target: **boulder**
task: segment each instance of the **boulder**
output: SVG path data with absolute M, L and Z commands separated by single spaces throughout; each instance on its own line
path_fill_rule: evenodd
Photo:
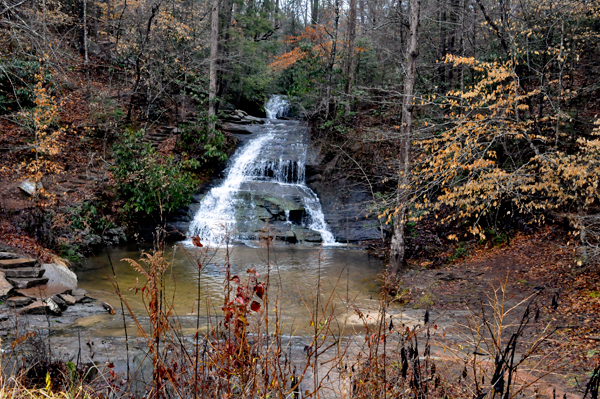
M 48 279 L 48 284 L 59 284 L 74 290 L 77 286 L 77 276 L 70 270 L 66 266 L 55 263 L 51 263 L 49 264 L 43 264 L 42 267 L 45 270 L 44 277 Z
M 5 298 L 10 295 L 14 287 L 5 279 L 5 276 L 3 272 L 0 272 L 0 298 Z

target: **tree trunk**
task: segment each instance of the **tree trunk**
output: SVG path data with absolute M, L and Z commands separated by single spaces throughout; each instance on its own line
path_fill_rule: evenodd
M 311 24 L 313 25 L 317 25 L 318 23 L 319 2 L 318 0 L 312 0 L 311 13 Z
M 211 46 L 210 61 L 209 80 L 210 78 L 209 87 L 209 107 L 208 111 L 209 127 L 209 135 L 212 135 L 216 125 L 216 105 L 217 83 L 217 65 L 219 37 L 219 0 L 212 0 L 211 27 Z
M 355 63 L 354 50 L 355 46 L 356 32 L 357 6 L 357 0 L 350 0 L 350 5 L 348 27 L 348 52 L 347 75 L 345 90 L 347 105 L 346 107 L 348 112 L 351 110 L 349 94 L 350 94 L 351 89 L 354 77 Z
M 416 62 L 418 55 L 418 33 L 420 18 L 420 0 L 410 0 L 409 25 L 410 35 L 407 47 L 406 75 L 404 87 L 404 94 L 402 110 L 402 122 L 400 144 L 400 161 L 398 177 L 398 190 L 394 228 L 390 251 L 390 262 L 386 275 L 386 288 L 394 292 L 397 287 L 400 273 L 405 265 L 405 219 L 410 193 L 410 180 L 411 164 L 410 159 L 412 143 L 412 104 L 414 96 L 414 88 L 416 76 Z
M 331 92 L 333 72 L 333 68 L 335 64 L 335 57 L 336 59 L 338 33 L 339 29 L 340 5 L 340 0 L 335 0 L 334 11 L 334 27 L 333 34 L 329 64 L 327 69 L 328 73 L 326 93 L 327 111 L 328 117 L 333 111 L 333 105 L 331 97 Z
M 87 26 L 87 0 L 83 0 L 83 19 L 84 53 L 84 58 L 86 74 L 86 90 L 85 95 L 86 99 L 90 99 L 90 81 L 89 60 L 88 49 Z
M 231 40 L 231 23 L 233 16 L 233 0 L 221 0 L 219 6 L 220 10 L 219 12 L 218 35 L 217 68 L 217 91 L 216 96 L 219 97 L 228 90 L 228 83 L 224 76 L 223 71 L 228 70 L 228 63 L 230 59 L 229 55 L 231 47 L 230 38 Z

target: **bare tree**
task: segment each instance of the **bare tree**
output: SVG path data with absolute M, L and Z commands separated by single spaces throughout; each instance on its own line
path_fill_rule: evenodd
M 350 5 L 348 27 L 348 51 L 347 74 L 347 78 L 345 86 L 345 92 L 346 96 L 349 96 L 354 77 L 355 63 L 354 51 L 356 35 L 357 2 L 357 0 L 350 0 Z M 348 101 L 347 106 L 347 111 L 351 110 L 350 109 L 350 101 Z
M 209 131 L 214 131 L 215 127 L 217 83 L 217 68 L 219 36 L 219 0 L 212 0 L 211 27 L 211 46 L 209 80 L 210 78 L 209 87 L 209 107 L 208 111 L 209 125 Z
M 404 84 L 404 94 L 402 108 L 402 122 L 400 142 L 400 163 L 398 173 L 398 190 L 396 201 L 394 232 L 391 244 L 391 257 L 387 272 L 386 281 L 386 287 L 392 291 L 396 288 L 399 274 L 405 263 L 405 219 L 409 200 L 411 164 L 410 160 L 412 143 L 412 113 L 414 94 L 414 88 L 416 76 L 416 62 L 418 55 L 418 36 L 420 20 L 420 0 L 412 0 L 410 4 L 409 25 L 410 34 L 407 47 L 406 62 L 406 76 Z

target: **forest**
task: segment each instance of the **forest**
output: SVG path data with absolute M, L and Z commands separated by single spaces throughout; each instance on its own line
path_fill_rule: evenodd
M 590 0 L 0 0 L 0 262 L 12 260 L 12 252 L 48 265 L 63 260 L 76 274 L 85 260 L 119 246 L 155 245 L 155 249 L 129 262 L 146 283 L 140 293 L 148 310 L 149 326 L 137 321 L 121 293 L 109 255 L 119 306 L 109 308 L 132 316 L 148 346 L 153 369 L 145 397 L 416 397 L 533 397 L 598 398 L 600 376 L 600 1 Z M 307 129 L 305 152 L 279 155 L 279 161 L 291 159 L 291 178 L 323 203 L 323 225 L 306 222 L 310 207 L 264 197 L 259 205 L 278 231 L 260 236 L 269 255 L 279 243 L 322 242 L 317 232 L 331 223 L 333 243 L 355 247 L 381 261 L 379 316 L 374 324 L 356 308 L 364 328 L 359 356 L 341 355 L 330 302 L 316 303 L 305 368 L 274 360 L 288 349 L 281 339 L 269 345 L 269 325 L 280 338 L 284 330 L 269 318 L 265 283 L 256 271 L 234 281 L 229 272 L 229 241 L 227 247 L 223 323 L 202 338 L 214 347 L 201 374 L 198 327 L 192 352 L 182 342 L 170 353 L 166 345 L 183 340 L 183 328 L 171 319 L 175 312 L 162 303 L 169 266 L 164 249 L 175 241 L 192 240 L 200 271 L 206 266 L 208 241 L 200 233 L 189 234 L 187 212 L 221 182 L 229 189 L 227 175 L 247 142 L 272 120 L 267 103 L 275 96 L 286 99 L 286 114 L 275 114 L 290 130 Z M 16 360 L 2 361 L 1 392 L 12 397 L 124 397 L 140 393 L 129 384 L 92 382 L 85 367 L 43 356 L 44 360 L 20 369 L 21 377 L 10 380 L 7 365 Z M 445 368 L 428 347 L 447 348 L 430 342 L 429 314 L 454 306 L 451 297 L 466 301 L 458 309 L 475 309 L 480 324 L 469 329 L 480 345 Z M 412 330 L 391 320 L 391 305 L 426 309 L 425 322 Z M 531 357 L 543 364 L 553 367 L 524 384 L 517 367 Z M 350 390 L 326 388 L 334 363 Z M 28 339 L 3 326 L 12 348 Z M 329 344 L 325 336 L 338 343 L 337 355 L 318 360 Z M 386 359 L 385 344 L 395 332 L 397 352 Z M 546 324 L 535 340 L 528 330 L 541 317 Z M 249 314 L 259 314 L 257 332 L 250 333 Z M 334 210 L 334 198 L 354 210 Z M 270 169 L 252 183 L 278 175 Z M 332 367 L 319 378 L 318 362 Z M 16 302 L 5 292 L 0 307 Z M 541 376 L 553 376 L 542 393 Z M 479 269 L 477 289 L 468 284 Z M 47 314 L 53 308 L 38 295 Z M 201 275 L 198 271 L 198 318 Z

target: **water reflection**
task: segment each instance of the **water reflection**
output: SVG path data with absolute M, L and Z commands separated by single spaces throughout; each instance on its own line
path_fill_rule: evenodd
M 311 313 L 315 311 L 318 281 L 320 284 L 320 297 L 321 309 L 330 297 L 334 314 L 344 314 L 354 306 L 365 309 L 376 308 L 382 268 L 381 262 L 362 250 L 339 248 L 321 248 L 286 245 L 269 249 L 241 246 L 202 251 L 194 247 L 177 246 L 167 247 L 166 256 L 173 264 L 167 275 L 168 296 L 165 301 L 172 303 L 184 329 L 195 330 L 198 307 L 203 326 L 207 328 L 210 321 L 218 318 L 224 299 L 225 262 L 228 255 L 231 266 L 231 275 L 246 277 L 248 268 L 255 268 L 262 281 L 270 280 L 271 312 L 278 300 L 285 328 L 301 333 L 309 330 Z M 140 247 L 122 247 L 109 249 L 104 253 L 88 259 L 83 270 L 78 273 L 79 287 L 89 291 L 91 295 L 107 302 L 118 308 L 120 301 L 111 282 L 112 275 L 111 260 L 122 293 L 130 308 L 143 324 L 147 313 L 140 293 L 136 294 L 136 289 L 143 286 L 144 278 L 122 259 L 129 258 L 138 261 L 141 253 Z M 93 319 L 78 322 L 100 335 L 121 335 L 123 330 L 121 316 L 102 315 Z M 200 285 L 200 303 L 198 299 L 198 285 Z M 198 261 L 203 266 L 199 274 Z M 133 321 L 129 318 L 129 324 L 134 327 Z

